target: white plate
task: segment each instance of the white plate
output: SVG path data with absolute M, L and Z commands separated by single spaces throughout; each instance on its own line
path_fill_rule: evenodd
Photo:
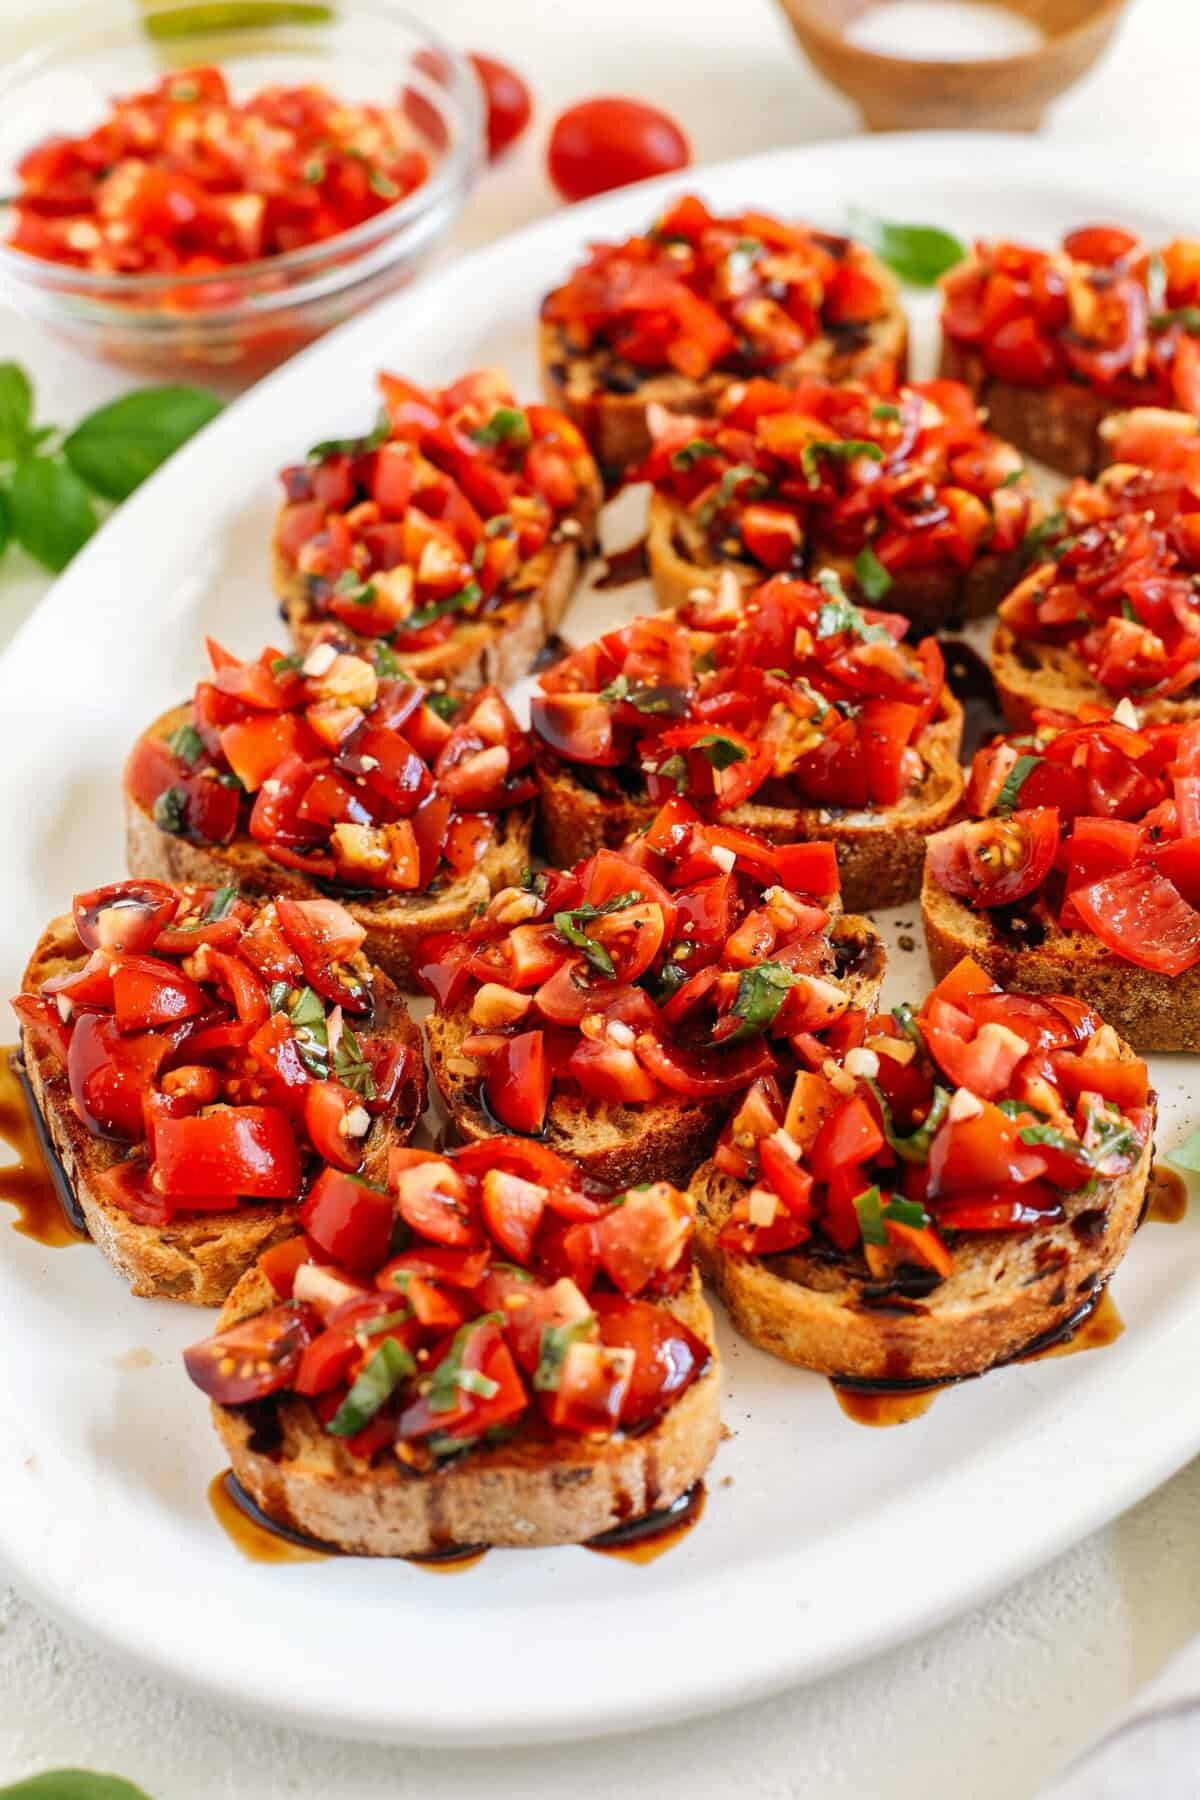
M 493 1553 L 468 1574 L 438 1579 L 407 1565 L 347 1559 L 269 1568 L 245 1560 L 209 1514 L 205 1489 L 222 1462 L 201 1398 L 184 1377 L 178 1351 L 208 1327 L 205 1314 L 130 1298 L 90 1247 L 52 1251 L 0 1231 L 0 1554 L 28 1593 L 74 1628 L 168 1679 L 291 1724 L 376 1738 L 460 1743 L 556 1739 L 650 1724 L 755 1697 L 877 1651 L 988 1595 L 1139 1498 L 1200 1447 L 1200 1241 L 1194 1224 L 1141 1233 L 1114 1285 L 1128 1331 L 1106 1352 L 1011 1369 L 942 1396 L 926 1418 L 902 1430 L 872 1433 L 846 1421 L 824 1384 L 724 1337 L 727 1427 L 702 1523 L 672 1552 L 646 1568 L 576 1550 Z M 0 955 L 10 993 L 41 924 L 79 890 L 122 873 L 119 770 L 137 728 L 192 687 L 206 630 L 251 654 L 274 632 L 266 546 L 278 468 L 318 439 L 359 429 L 372 412 L 371 376 L 382 363 L 434 382 L 479 364 L 506 362 L 524 393 L 534 392 L 533 325 L 537 301 L 588 238 L 635 228 L 678 179 L 553 218 L 388 302 L 295 361 L 236 405 L 117 514 L 29 621 L 0 664 L 0 803 L 9 845 Z M 1195 197 L 1184 175 L 1020 139 L 920 136 L 821 145 L 724 167 L 691 179 L 719 207 L 755 204 L 841 226 L 847 203 L 865 203 L 884 216 L 1046 241 L 1076 222 L 1113 216 L 1164 236 L 1187 224 Z M 1158 1063 L 1166 1144 L 1187 1125 L 1194 1063 Z M 920 953 L 896 952 L 890 997 L 922 994 L 928 974 Z M 630 608 L 633 595 L 606 592 L 576 608 L 571 635 Z M 913 298 L 928 347 L 931 302 Z M 892 936 L 918 915 L 908 907 L 892 918 Z

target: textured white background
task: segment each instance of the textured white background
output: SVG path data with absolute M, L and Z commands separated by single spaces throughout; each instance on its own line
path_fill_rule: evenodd
M 126 1674 L 64 1633 L 13 1594 L 0 1591 L 0 1781 L 64 1763 L 121 1771 L 159 1800 L 319 1800 L 382 1800 L 389 1797 L 588 1800 L 615 1791 L 658 1800 L 686 1792 L 696 1800 L 722 1800 L 736 1789 L 756 1800 L 849 1796 L 896 1800 L 955 1795 L 967 1800 L 1024 1800 L 1200 1627 L 1200 1467 L 1194 1466 L 1128 1515 L 984 1609 L 891 1655 L 821 1685 L 702 1722 L 574 1750 L 465 1752 L 373 1749 L 264 1729 Z M 529 141 L 482 185 L 457 233 L 461 248 L 486 241 L 548 210 L 555 202 L 540 170 L 539 146 L 550 117 L 569 98 L 605 91 L 635 93 L 666 105 L 689 129 L 698 162 L 856 130 L 854 113 L 807 69 L 767 0 L 427 0 L 427 15 L 457 42 L 510 55 L 535 83 L 540 107 Z M 1105 64 L 1055 110 L 1046 130 L 1064 141 L 1127 144 L 1129 156 L 1176 143 L 1193 162 L 1200 9 L 1193 0 L 1133 0 L 1123 33 Z M 0 356 L 19 356 L 36 375 L 43 417 L 67 422 L 117 389 L 120 381 L 0 309 Z M 0 642 L 46 588 L 43 577 L 12 555 L 0 577 Z M 0 0 L 0 49 L 18 48 L 53 17 L 23 0 Z M 531 1683 L 554 1684 L 553 1646 L 515 1643 Z M 396 1617 L 396 1682 L 421 1644 L 411 1621 Z M 913 1544 L 914 1557 L 936 1557 L 937 1544 Z M 1163 1403 L 1179 1403 L 1163 1370 Z

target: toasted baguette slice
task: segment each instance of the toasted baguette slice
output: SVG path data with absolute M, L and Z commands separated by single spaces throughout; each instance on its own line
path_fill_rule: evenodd
M 1064 930 L 1040 907 L 1015 921 L 1012 931 L 999 931 L 988 911 L 972 909 L 937 885 L 927 869 L 922 894 L 922 917 L 928 953 L 935 978 L 940 981 L 964 956 L 971 956 L 996 982 L 1025 992 L 1069 994 L 1093 1007 L 1135 1050 L 1143 1054 L 1200 1052 L 1200 966 L 1172 976 L 1145 969 L 1120 959 L 1089 931 Z
M 444 684 L 468 691 L 491 684 L 506 688 L 527 674 L 560 623 L 595 542 L 596 519 L 601 497 L 598 490 L 574 516 L 575 535 L 560 535 L 525 563 L 508 585 L 510 597 L 484 617 L 463 622 L 446 641 L 423 650 L 394 652 L 401 667 L 416 680 L 431 685 Z M 273 554 L 276 590 L 282 615 L 297 651 L 306 651 L 331 623 L 314 602 L 305 576 L 280 552 L 277 525 Z M 339 633 L 360 649 L 367 641 L 338 624 Z
M 1134 1169 L 1091 1192 L 1064 1198 L 1065 1222 L 1024 1235 L 998 1232 L 960 1235 L 955 1247 L 955 1271 L 930 1289 L 924 1281 L 906 1294 L 902 1270 L 889 1286 L 872 1277 L 861 1257 L 804 1249 L 769 1258 L 734 1256 L 716 1242 L 742 1186 L 710 1162 L 697 1172 L 690 1189 L 697 1202 L 697 1251 L 702 1267 L 723 1298 L 735 1327 L 754 1344 L 786 1361 L 834 1378 L 883 1383 L 939 1383 L 977 1375 L 1015 1358 L 1039 1340 L 1062 1330 L 1098 1297 L 1124 1255 L 1142 1215 L 1152 1156 L 1152 1138 Z
M 1000 622 L 993 637 L 990 660 L 997 695 L 1010 730 L 1023 731 L 1032 726 L 1035 708 L 1051 708 L 1074 716 L 1083 704 L 1113 705 L 1115 696 L 1100 684 L 1071 646 L 1040 643 L 1018 637 L 1007 624 Z M 1137 699 L 1138 714 L 1144 723 L 1166 723 L 1200 718 L 1200 690 L 1193 688 L 1170 698 Z
M 990 613 L 1017 581 L 1023 568 L 1019 550 L 1000 555 L 981 554 L 965 573 L 951 564 L 899 572 L 885 598 L 888 610 L 906 615 L 920 630 L 932 630 Z M 766 570 L 740 558 L 714 559 L 707 542 L 684 507 L 672 497 L 656 493 L 651 498 L 647 542 L 648 564 L 659 602 L 663 607 L 680 608 L 699 593 L 717 590 L 723 570 L 731 569 L 745 593 L 763 580 Z M 806 548 L 809 567 L 835 569 L 849 593 L 859 592 L 854 558 L 811 542 Z
M 542 1141 L 559 1154 L 573 1159 L 590 1179 L 619 1189 L 644 1181 L 666 1180 L 685 1187 L 696 1167 L 710 1154 L 737 1096 L 709 1100 L 661 1099 L 643 1107 L 606 1102 L 577 1093 L 552 1093 Z M 461 1140 L 482 1141 L 495 1136 L 498 1129 L 476 1092 L 481 1068 L 462 1052 L 462 1041 L 475 1030 L 465 1008 L 444 1014 L 433 1012 L 425 1021 L 432 1075 Z M 883 942 L 867 920 L 846 914 L 834 921 L 829 934 L 847 952 L 848 972 L 840 981 L 855 1006 L 872 1013 L 877 1007 L 886 958 Z
M 97 1185 L 96 1176 L 123 1159 L 127 1146 L 91 1134 L 74 1109 L 66 1068 L 26 1030 L 21 1031 L 21 1050 L 30 1088 L 63 1171 L 97 1247 L 138 1296 L 171 1298 L 200 1306 L 219 1306 L 262 1250 L 297 1233 L 299 1207 L 291 1202 L 248 1201 L 229 1213 L 203 1212 L 160 1226 L 136 1221 Z M 413 1058 L 413 1069 L 400 1094 L 393 1118 L 375 1120 L 365 1143 L 363 1172 L 370 1180 L 386 1180 L 389 1146 L 408 1141 L 426 1105 L 426 1075 L 418 1057 Z M 43 933 L 23 976 L 23 991 L 37 992 L 45 980 L 80 968 L 89 957 L 70 914 L 54 919 Z M 374 1023 L 380 1033 L 419 1053 L 421 1034 L 392 982 L 378 968 L 374 973 L 376 1000 Z
M 721 822 L 754 830 L 776 844 L 818 839 L 832 842 L 836 848 L 843 905 L 852 913 L 899 905 L 919 895 L 926 838 L 948 824 L 963 794 L 963 775 L 958 761 L 963 725 L 962 708 L 946 689 L 938 715 L 920 740 L 927 771 L 919 789 L 894 807 L 874 812 L 842 812 L 812 806 L 793 809 L 747 803 L 721 816 Z M 568 866 L 605 846 L 615 848 L 652 819 L 660 808 L 648 799 L 625 791 L 601 770 L 602 789 L 585 786 L 574 769 L 549 751 L 535 734 L 533 742 L 540 801 L 539 818 L 542 845 L 551 864 Z
M 1099 430 L 1109 414 L 1123 410 L 1119 403 L 1108 400 L 1082 383 L 1059 381 L 1043 387 L 1021 386 L 995 379 L 987 371 L 978 351 L 943 337 L 939 374 L 966 384 L 989 414 L 989 428 L 1029 455 L 1068 476 L 1093 476 L 1110 458 Z
M 212 1405 L 213 1418 L 237 1479 L 269 1518 L 348 1553 L 383 1556 L 425 1555 L 459 1546 L 531 1547 L 580 1542 L 671 1503 L 701 1477 L 718 1448 L 720 1379 L 712 1318 L 695 1273 L 668 1307 L 712 1348 L 712 1362 L 659 1421 L 636 1435 L 605 1438 L 559 1433 L 538 1439 L 521 1434 L 506 1443 L 472 1450 L 428 1474 L 413 1473 L 391 1458 L 368 1463 L 320 1428 L 307 1402 L 292 1396 L 245 1411 Z M 222 1329 L 277 1303 L 277 1296 L 260 1271 L 251 1268 L 229 1298 L 220 1318 Z M 271 1406 L 280 1441 L 268 1451 L 260 1448 L 263 1406 Z
M 411 960 L 416 942 L 426 934 L 464 929 L 494 891 L 518 881 L 529 860 L 532 823 L 529 808 L 521 808 L 502 816 L 500 832 L 470 873 L 420 894 L 389 893 L 375 897 L 342 899 L 347 911 L 366 931 L 364 953 L 406 992 L 414 991 Z M 241 836 L 228 845 L 203 845 L 160 829 L 150 812 L 135 801 L 125 787 L 127 863 L 131 874 L 181 883 L 235 884 L 244 897 L 313 897 L 321 890 L 301 871 L 275 863 L 254 839 Z M 163 715 L 148 730 L 165 740 L 192 717 L 187 703 Z
M 608 351 L 573 352 L 555 323 L 543 320 L 538 334 L 543 396 L 568 415 L 584 433 L 605 477 L 614 478 L 645 457 L 652 444 L 645 413 L 652 403 L 673 412 L 704 417 L 712 414 L 723 390 L 744 377 L 717 370 L 698 380 L 670 371 L 639 376 L 631 365 L 617 361 Z M 872 324 L 818 337 L 795 359 L 769 372 L 771 379 L 787 385 L 812 378 L 837 382 L 868 379 L 885 366 L 901 381 L 907 372 L 908 331 L 895 277 L 875 258 L 862 251 L 862 265 L 885 294 L 886 311 Z

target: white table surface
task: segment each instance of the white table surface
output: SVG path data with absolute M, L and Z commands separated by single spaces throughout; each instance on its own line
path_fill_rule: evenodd
M 1200 1463 L 1130 1513 L 995 1601 L 936 1633 L 836 1679 L 710 1720 L 571 1749 L 470 1752 L 373 1749 L 264 1728 L 129 1674 L 55 1626 L 12 1592 L 0 1591 L 0 1781 L 64 1764 L 117 1771 L 142 1784 L 155 1800 L 381 1800 L 392 1797 L 584 1800 L 619 1792 L 647 1800 L 721 1800 L 736 1791 L 752 1800 L 850 1796 L 882 1800 L 959 1796 L 966 1800 L 1025 1800 L 1200 1628 Z M 486 241 L 543 213 L 556 203 L 541 171 L 540 150 L 549 120 L 569 99 L 602 92 L 636 93 L 667 106 L 688 129 L 699 162 L 857 130 L 855 113 L 801 60 L 769 0 L 426 0 L 426 11 L 457 43 L 510 55 L 536 85 L 539 107 L 529 139 L 482 185 L 456 235 L 460 248 Z M 1200 51 L 1200 8 L 1191 0 L 1134 0 L 1117 44 L 1102 66 L 1052 113 L 1046 134 L 1066 142 L 1125 142 L 1129 155 L 1174 144 L 1195 160 L 1195 72 Z M 54 344 L 40 330 L 0 308 L 0 357 L 17 356 L 35 376 L 43 418 L 66 424 L 122 387 L 121 377 Z M 0 575 L 0 644 L 49 585 L 35 567 L 11 552 Z M 0 0 L 0 47 L 6 55 L 54 17 L 24 0 Z M 553 1681 L 553 1657 L 535 1643 L 514 1646 L 535 1681 Z M 421 1642 L 410 1621 L 397 1617 L 397 1679 Z

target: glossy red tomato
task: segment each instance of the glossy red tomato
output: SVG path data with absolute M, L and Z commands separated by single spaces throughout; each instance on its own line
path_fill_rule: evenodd
M 553 126 L 547 150 L 547 165 L 551 181 L 564 200 L 572 202 L 688 165 L 691 159 L 690 144 L 681 129 L 668 115 L 639 101 L 606 96 L 578 103 L 560 114 Z
M 1037 890 L 1052 867 L 1059 844 L 1059 818 L 1055 808 L 1042 808 L 1013 814 L 1009 819 L 992 818 L 951 827 L 929 839 L 929 865 L 933 879 L 950 893 L 978 907 L 993 907 L 1011 904 Z
M 352 1132 L 349 1127 L 356 1122 L 355 1115 L 361 1112 L 365 1115 L 359 1095 L 335 1079 L 311 1082 L 306 1089 L 304 1104 L 305 1125 L 314 1147 L 323 1161 L 342 1171 L 352 1172 L 358 1169 L 362 1160 L 362 1132 Z
M 391 1197 L 348 1173 L 325 1168 L 314 1183 L 301 1209 L 301 1222 L 308 1235 L 321 1251 L 350 1269 L 377 1267 L 387 1255 L 394 1219 L 394 1209 Z
M 469 52 L 469 58 L 483 89 L 486 107 L 486 139 L 489 162 L 496 160 L 526 129 L 532 114 L 532 99 L 529 88 L 521 77 L 511 66 L 483 53 Z
M 1132 868 L 1085 887 L 1075 889 L 1070 897 L 1081 918 L 1102 943 L 1129 962 L 1157 972 L 1176 976 L 1200 962 L 1200 913 L 1190 906 L 1170 880 L 1140 868 Z
M 274 1107 L 225 1107 L 204 1115 L 160 1120 L 155 1133 L 155 1169 L 163 1194 L 185 1204 L 192 1198 L 216 1196 L 293 1199 L 299 1195 L 301 1175 L 295 1137 L 288 1114 Z
M 597 1293 L 591 1301 L 598 1318 L 601 1340 L 607 1346 L 628 1348 L 636 1352 L 636 1362 L 621 1408 L 621 1422 L 626 1428 L 642 1424 L 664 1407 L 674 1402 L 708 1366 L 712 1353 L 699 1337 L 670 1312 L 646 1302 Z
M 544 1035 L 539 1031 L 529 1031 L 507 1040 L 499 1053 L 492 1058 L 485 1083 L 487 1101 L 495 1117 L 512 1131 L 535 1135 L 543 1130 L 553 1075 L 546 1053 Z
M 320 1329 L 320 1320 L 312 1309 L 292 1302 L 263 1312 L 184 1350 L 184 1361 L 191 1380 L 222 1406 L 246 1404 L 290 1385 L 306 1346 Z

